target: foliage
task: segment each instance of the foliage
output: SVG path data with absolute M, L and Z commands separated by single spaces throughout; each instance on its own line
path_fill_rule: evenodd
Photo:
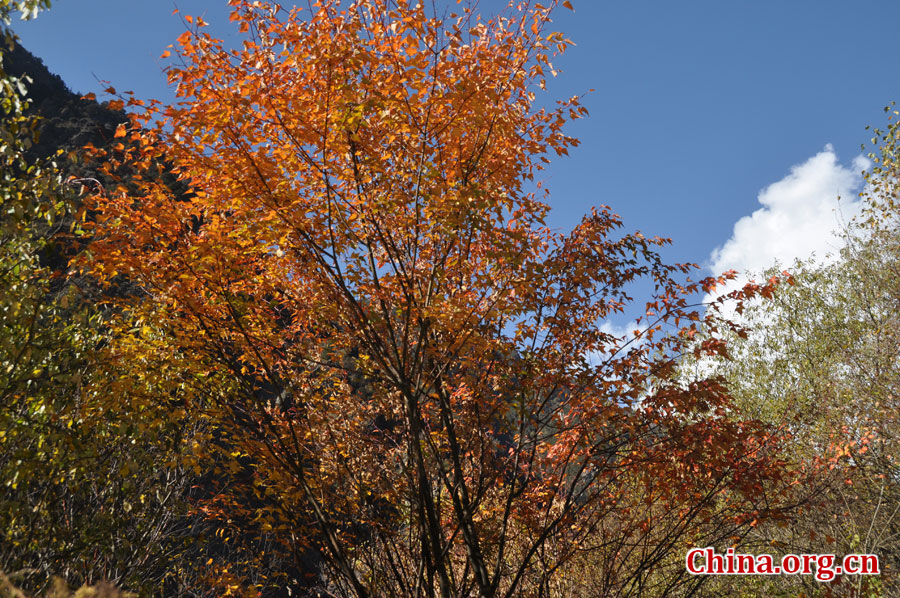
M 50 0 L 0 0 L 0 24 L 3 28 L 3 35 L 6 41 L 11 40 L 11 34 L 8 28 L 13 14 L 19 13 L 21 19 L 26 20 L 36 17 L 41 10 L 49 8 L 50 4 Z
M 673 565 L 689 542 L 740 536 L 770 513 L 782 480 L 774 440 L 759 423 L 730 417 L 730 397 L 715 379 L 680 385 L 674 365 L 702 319 L 687 303 L 691 294 L 722 282 L 680 280 L 692 266 L 664 264 L 657 251 L 665 240 L 617 232 L 622 223 L 607 208 L 594 210 L 567 236 L 547 229 L 538 175 L 549 154 L 563 155 L 578 142 L 561 131 L 565 122 L 586 115 L 577 97 L 538 109 L 534 96 L 569 40 L 549 30 L 551 8 L 524 1 L 485 21 L 466 5 L 444 12 L 383 0 L 327 2 L 286 11 L 271 3 L 231 0 L 232 19 L 245 37 L 233 50 L 204 32 L 203 19 L 184 17 L 194 28 L 179 39 L 180 63 L 168 69 L 182 101 L 166 109 L 154 104 L 116 135 L 121 142 L 107 164 L 108 175 L 138 172 L 128 185 L 91 199 L 97 218 L 87 271 L 112 285 L 123 276 L 139 285 L 142 295 L 124 298 L 129 310 L 152 315 L 153 333 L 145 335 L 118 328 L 123 361 L 159 358 L 162 343 L 186 380 L 220 380 L 213 389 L 185 387 L 184 404 L 192 419 L 208 422 L 207 457 L 218 465 L 210 482 L 222 488 L 205 503 L 209 515 L 252 523 L 301 562 L 314 549 L 322 560 L 321 591 L 340 596 L 545 596 L 571 573 L 604 562 L 603 577 L 583 580 L 608 595 L 669 595 L 702 582 Z M 629 285 L 642 278 L 654 288 L 637 342 L 603 333 L 601 323 L 630 304 Z M 153 177 L 165 162 L 191 189 L 179 195 Z M 711 339 L 695 351 L 721 354 L 724 345 Z
M 141 387 L 121 388 L 129 370 L 107 353 L 110 313 L 96 308 L 96 294 L 89 280 L 73 277 L 67 263 L 83 242 L 78 231 L 86 216 L 72 187 L 64 182 L 63 167 L 49 145 L 34 144 L 43 123 L 26 95 L 35 81 L 21 65 L 28 53 L 16 46 L 1 53 L 6 72 L 0 80 L 2 113 L 0 123 L 0 488 L 0 567 L 17 575 L 27 590 L 48 585 L 51 574 L 60 574 L 77 583 L 111 579 L 148 594 L 166 581 L 170 587 L 195 576 L 183 571 L 184 542 L 196 533 L 198 517 L 188 515 L 186 502 L 192 480 L 175 459 L 195 428 L 157 402 L 153 409 L 141 401 Z M 6 24 L 13 8 L 35 9 L 47 3 L 3 3 L 0 12 Z M 14 46 L 14 35 L 4 28 L 4 41 Z M 36 72 L 37 81 L 48 80 Z
M 793 438 L 790 448 L 796 462 L 822 465 L 820 479 L 802 489 L 815 499 L 788 528 L 765 526 L 754 532 L 759 543 L 795 553 L 878 553 L 884 574 L 881 578 L 847 577 L 834 587 L 809 582 L 806 595 L 889 596 L 897 593 L 898 545 L 900 534 L 900 446 L 897 442 L 900 387 L 900 324 L 897 307 L 900 296 L 900 222 L 897 217 L 899 129 L 895 111 L 890 110 L 888 130 L 875 130 L 876 152 L 869 155 L 875 165 L 867 174 L 864 213 L 844 229 L 845 246 L 832 264 L 800 263 L 793 270 L 794 285 L 780 288 L 771 302 L 748 309 L 744 316 L 753 332 L 746 340 L 735 339 L 731 346 L 735 359 L 721 366 L 740 406 L 751 414 L 790 431 Z M 788 586 L 797 580 L 776 579 L 763 584 L 757 595 L 769 595 L 774 586 Z
M 50 588 L 41 597 L 46 598 L 133 598 L 133 594 L 120 592 L 114 585 L 104 581 L 92 586 L 85 585 L 72 592 L 64 580 L 59 577 L 55 577 Z M 28 598 L 27 594 L 15 585 L 6 574 L 0 571 L 0 598 Z

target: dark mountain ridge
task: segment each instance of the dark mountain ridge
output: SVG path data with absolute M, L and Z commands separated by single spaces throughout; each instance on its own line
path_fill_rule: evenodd
M 10 75 L 24 79 L 31 113 L 41 117 L 37 138 L 29 153 L 31 158 L 48 158 L 61 149 L 67 152 L 78 149 L 90 143 L 101 148 L 111 142 L 117 125 L 128 121 L 125 112 L 110 109 L 107 104 L 84 98 L 72 92 L 58 75 L 51 73 L 42 60 L 17 43 L 12 50 L 2 47 L 3 69 Z M 94 172 L 70 172 L 77 176 L 93 176 Z

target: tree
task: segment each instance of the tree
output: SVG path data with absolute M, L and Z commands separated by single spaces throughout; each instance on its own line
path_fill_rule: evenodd
M 161 403 L 141 400 L 148 393 L 170 392 L 184 381 L 171 381 L 165 368 L 154 369 L 155 377 L 141 376 L 143 385 L 128 384 L 130 367 L 148 366 L 147 361 L 121 364 L 109 353 L 111 320 L 132 328 L 136 324 L 124 315 L 99 310 L 91 281 L 73 278 L 68 262 L 83 243 L 78 229 L 85 213 L 80 211 L 76 187 L 66 184 L 66 168 L 76 168 L 44 143 L 51 155 L 39 155 L 35 141 L 44 123 L 31 104 L 34 81 L 18 60 L 31 55 L 14 49 L 15 37 L 7 27 L 14 10 L 31 17 L 48 2 L 4 2 L 0 6 L 0 56 L 7 71 L 0 73 L 0 489 L 0 569 L 29 591 L 47 587 L 58 574 L 77 584 L 112 580 L 147 595 L 163 586 L 174 596 L 187 579 L 197 589 L 196 579 L 184 570 L 185 555 L 194 555 L 184 541 L 206 526 L 189 514 L 186 502 L 193 479 L 185 473 L 180 457 L 198 425 L 180 421 L 177 412 Z
M 792 438 L 790 451 L 796 463 L 822 464 L 816 485 L 801 489 L 815 496 L 810 508 L 800 512 L 789 529 L 763 525 L 755 534 L 760 542 L 794 553 L 832 552 L 837 554 L 878 553 L 884 574 L 879 578 L 846 576 L 836 588 L 809 581 L 806 595 L 841 596 L 888 596 L 896 594 L 897 543 L 900 538 L 900 455 L 897 442 L 900 377 L 900 323 L 898 319 L 900 239 L 897 216 L 899 128 L 892 110 L 887 130 L 877 130 L 872 140 L 877 150 L 869 155 L 875 165 L 867 174 L 863 213 L 843 230 L 844 246 L 832 263 L 799 262 L 792 270 L 794 284 L 780 287 L 771 302 L 749 308 L 744 316 L 753 334 L 730 343 L 735 359 L 720 365 L 734 394 L 737 405 L 758 418 L 790 431 Z M 783 580 L 763 585 L 757 595 L 770 595 L 773 585 L 786 585 Z
M 323 592 L 352 596 L 548 596 L 566 566 L 601 554 L 623 565 L 605 570 L 604 592 L 638 595 L 652 584 L 660 593 L 703 581 L 676 570 L 661 583 L 653 574 L 689 540 L 745 533 L 768 509 L 780 476 L 774 443 L 761 425 L 729 417 L 727 392 L 713 379 L 680 386 L 672 367 L 700 319 L 686 298 L 717 281 L 678 281 L 692 266 L 664 264 L 657 250 L 666 240 L 616 232 L 622 224 L 607 208 L 594 210 L 567 236 L 547 229 L 538 176 L 547 154 L 563 155 L 578 142 L 561 131 L 565 122 L 587 114 L 577 98 L 537 109 L 534 95 L 569 40 L 548 30 L 552 8 L 520 1 L 487 21 L 464 4 L 455 12 L 386 0 L 323 3 L 285 11 L 273 4 L 232 0 L 232 19 L 245 36 L 234 50 L 204 32 L 202 18 L 184 17 L 194 28 L 178 39 L 181 63 L 168 69 L 182 102 L 166 108 L 154 104 L 119 134 L 122 142 L 107 171 L 141 172 L 142 184 L 92 199 L 97 218 L 89 271 L 108 282 L 124 275 L 141 287 L 144 302 L 137 306 L 194 376 L 229 379 L 229 393 L 199 392 L 185 399 L 188 410 L 211 424 L 223 487 L 207 511 L 252 521 L 302 558 L 309 546 L 321 555 Z M 601 323 L 631 303 L 629 284 L 646 278 L 654 289 L 639 342 L 604 334 Z M 191 189 L 180 196 L 148 175 L 165 162 Z M 697 352 L 722 352 L 722 344 L 710 340 Z M 134 343 L 136 357 L 160 350 Z

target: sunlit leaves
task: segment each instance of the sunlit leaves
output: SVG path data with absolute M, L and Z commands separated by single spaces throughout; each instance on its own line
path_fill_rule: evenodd
M 227 46 L 196 26 L 178 38 L 180 60 L 167 70 L 180 102 L 164 109 L 153 106 L 133 121 L 143 127 L 107 166 L 108 173 L 152 172 L 165 162 L 179 176 L 182 190 L 145 175 L 137 185 L 91 199 L 97 218 L 88 271 L 108 283 L 123 275 L 134 281 L 186 370 L 224 382 L 230 392 L 204 396 L 194 404 L 228 441 L 210 447 L 229 488 L 208 505 L 210 514 L 250 519 L 296 550 L 312 545 L 325 559 L 324 579 L 350 595 L 448 595 L 514 596 L 536 592 L 603 529 L 625 542 L 637 537 L 672 551 L 687 528 L 672 519 L 670 531 L 649 528 L 654 512 L 690 513 L 690 521 L 717 531 L 748 525 L 757 511 L 778 471 L 765 430 L 751 422 L 728 421 L 728 394 L 712 380 L 685 387 L 674 378 L 673 362 L 689 348 L 678 331 L 702 320 L 687 298 L 714 281 L 690 281 L 691 264 L 666 264 L 658 253 L 667 240 L 620 232 L 621 221 L 608 209 L 595 210 L 567 235 L 546 228 L 547 204 L 533 190 L 544 163 L 578 145 L 563 125 L 587 114 L 577 97 L 541 109 L 535 101 L 553 57 L 569 45 L 564 35 L 549 32 L 552 4 L 513 3 L 491 19 L 462 6 L 457 14 L 386 0 L 327 2 L 286 10 L 265 2 L 230 1 L 240 42 Z M 603 331 L 604 321 L 634 303 L 630 291 L 638 280 L 649 281 L 654 293 L 642 303 L 637 339 L 618 339 Z M 135 357 L 162 349 L 138 337 Z M 647 563 L 636 560 L 629 575 L 646 576 Z M 702 351 L 725 351 L 714 342 Z

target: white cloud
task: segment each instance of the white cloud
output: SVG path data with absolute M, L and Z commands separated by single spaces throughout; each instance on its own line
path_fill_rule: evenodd
M 759 209 L 735 222 L 731 238 L 711 253 L 707 266 L 715 276 L 731 269 L 739 273 L 737 279 L 703 298 L 707 303 L 742 286 L 749 280 L 776 265 L 788 269 L 797 260 L 807 260 L 814 257 L 821 262 L 828 262 L 839 251 L 843 243 L 839 233 L 841 228 L 859 213 L 862 203 L 858 195 L 864 182 L 861 172 L 869 167 L 869 162 L 862 156 L 856 157 L 849 166 L 841 164 L 831 145 L 827 145 L 822 151 L 800 164 L 793 166 L 784 178 L 765 187 L 758 195 Z M 602 330 L 628 341 L 633 339 L 636 322 L 632 321 L 622 325 L 604 322 Z M 702 376 L 710 373 L 711 361 L 702 361 L 695 365 Z M 733 305 L 725 304 L 722 311 L 725 317 L 734 318 Z M 604 355 L 596 354 L 588 357 L 601 360 Z
M 871 166 L 863 156 L 856 157 L 848 167 L 840 163 L 831 144 L 801 164 L 793 166 L 787 176 L 761 190 L 758 196 L 759 208 L 735 223 L 731 237 L 712 252 L 708 261 L 709 270 L 716 275 L 728 270 L 736 270 L 739 277 L 704 297 L 704 302 L 712 302 L 715 298 L 739 288 L 752 278 L 758 278 L 763 271 L 777 265 L 788 270 L 796 260 L 808 260 L 812 258 L 821 263 L 833 260 L 843 244 L 839 232 L 843 225 L 859 214 L 862 204 L 858 194 L 864 182 L 861 172 Z M 708 357 L 691 364 L 682 374 L 684 380 L 703 378 L 715 372 L 722 363 L 716 358 Z M 721 316 L 747 323 L 744 318 L 736 315 L 733 302 L 726 302 L 721 308 Z M 751 327 L 750 334 L 765 334 L 765 325 Z
M 777 264 L 786 268 L 798 259 L 814 258 L 826 261 L 840 249 L 842 243 L 835 231 L 859 213 L 861 205 L 858 195 L 863 183 L 860 172 L 868 166 L 868 161 L 860 155 L 848 167 L 840 163 L 832 147 L 828 144 L 824 150 L 792 168 L 787 176 L 763 189 L 757 197 L 761 207 L 735 224 L 731 238 L 711 253 L 708 266 L 715 275 L 734 268 L 742 277 L 719 292 L 727 292 L 742 285 L 748 278 L 747 273 L 756 274 Z
M 617 325 L 607 320 L 601 324 L 600 329 L 603 332 L 620 338 L 624 338 L 626 341 L 631 339 L 635 336 L 633 331 L 641 329 L 636 320 L 632 320 L 623 325 Z

